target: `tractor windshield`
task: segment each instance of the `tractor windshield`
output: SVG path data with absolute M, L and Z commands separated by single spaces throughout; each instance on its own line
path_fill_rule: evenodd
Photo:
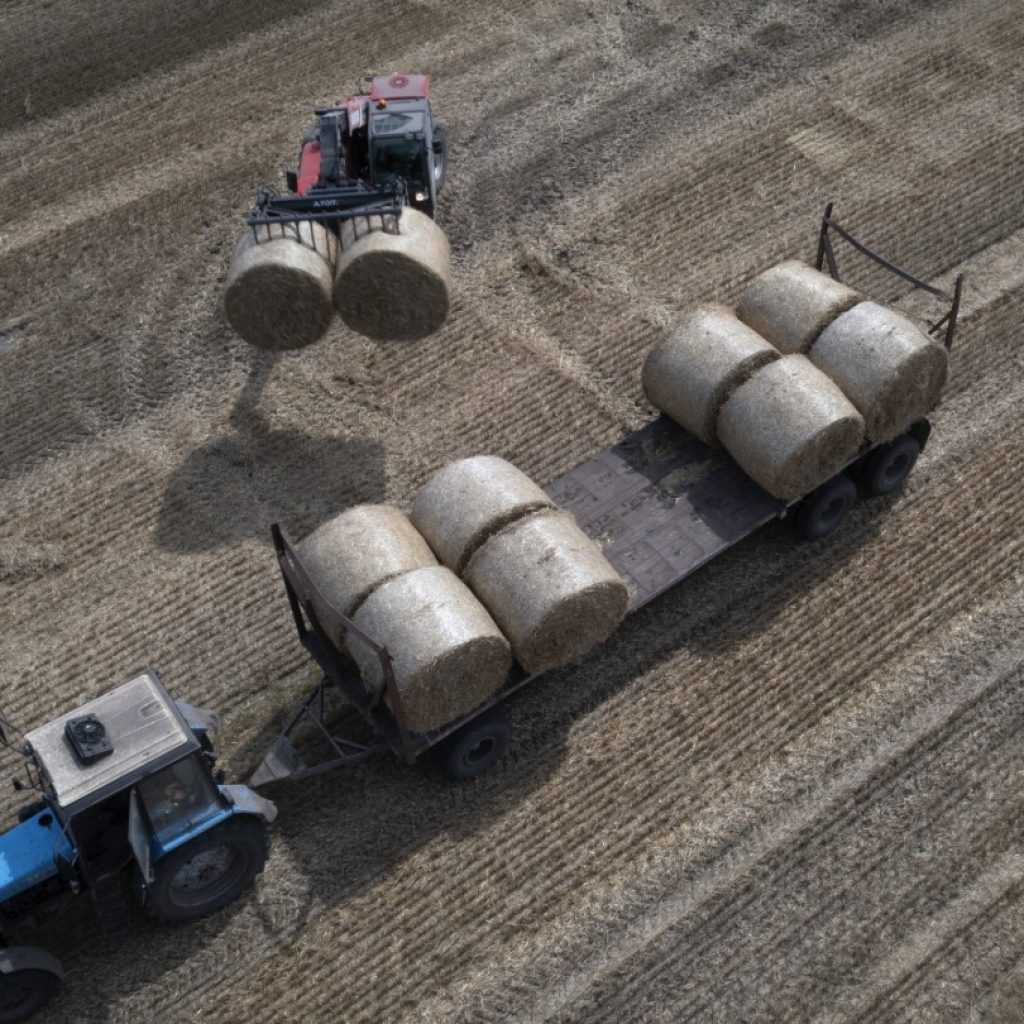
M 165 846 L 189 830 L 192 826 L 220 810 L 222 806 L 215 786 L 196 758 L 189 757 L 141 781 L 138 787 L 142 800 L 158 841 Z
M 422 185 L 424 178 L 424 150 L 422 141 L 414 139 L 389 139 L 376 141 L 373 147 L 373 158 L 372 169 L 374 183 L 380 184 L 389 179 L 400 178 L 412 184 Z

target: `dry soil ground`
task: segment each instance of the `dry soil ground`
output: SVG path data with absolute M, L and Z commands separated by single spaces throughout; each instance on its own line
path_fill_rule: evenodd
M 928 451 L 900 497 L 859 507 L 840 537 L 800 547 L 783 525 L 769 527 L 627 622 L 603 651 L 512 701 L 515 749 L 494 775 L 464 788 L 382 760 L 274 794 L 281 806 L 271 862 L 254 896 L 208 921 L 168 932 L 139 922 L 128 942 L 96 939 L 87 905 L 46 936 L 69 968 L 54 1021 L 1015 1021 L 1024 953 L 1024 749 L 1024 343 L 1024 26 L 1017 3 L 862 0 L 397 2 L 13 0 L 0 8 L 0 321 L 32 316 L 0 339 L 0 558 L 2 708 L 25 729 L 153 664 L 178 695 L 223 711 L 228 765 L 243 773 L 282 707 L 309 680 L 268 546 L 267 524 L 279 518 L 298 534 L 359 500 L 406 500 L 434 467 L 479 451 L 506 456 L 543 481 L 644 422 L 638 379 L 642 356 L 676 312 L 695 300 L 732 300 L 746 278 L 775 258 L 812 255 L 816 220 L 827 198 L 864 237 L 924 276 L 971 273 L 951 377 Z M 247 349 L 223 324 L 218 293 L 252 188 L 291 162 L 308 107 L 341 96 L 366 69 L 428 70 L 452 141 L 452 166 L 440 217 L 454 245 L 457 301 L 448 327 L 423 345 L 376 345 L 337 328 L 315 348 L 271 361 Z M 918 309 L 919 299 L 846 260 L 853 282 Z

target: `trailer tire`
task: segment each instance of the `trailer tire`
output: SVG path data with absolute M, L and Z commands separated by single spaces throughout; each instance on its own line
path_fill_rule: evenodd
M 39 1010 L 51 1000 L 59 987 L 60 977 L 51 971 L 39 968 L 23 968 L 0 974 L 0 1024 L 8 1024 L 25 1019 Z
M 875 496 L 881 496 L 895 492 L 904 484 L 912 471 L 921 452 L 921 443 L 910 433 L 899 436 L 891 442 L 878 446 L 867 459 L 864 470 L 863 479 L 864 486 L 868 493 Z
M 144 886 L 139 876 L 136 891 L 144 913 L 152 919 L 164 923 L 179 923 L 207 916 L 232 902 L 251 885 L 264 866 L 269 852 L 269 841 L 266 826 L 262 820 L 251 815 L 237 815 L 168 854 L 153 865 L 154 880 Z
M 507 750 L 511 734 L 511 729 L 503 710 L 496 706 L 465 725 L 441 743 L 437 751 L 438 764 L 442 772 L 447 778 L 458 781 L 467 781 L 483 774 L 502 758 Z
M 857 488 L 853 481 L 845 475 L 839 475 L 826 482 L 805 498 L 799 505 L 795 519 L 795 526 L 803 538 L 811 541 L 820 539 L 835 531 L 845 518 L 857 498 Z

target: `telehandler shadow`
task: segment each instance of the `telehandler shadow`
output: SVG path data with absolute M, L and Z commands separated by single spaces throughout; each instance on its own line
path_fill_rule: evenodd
M 835 537 L 809 545 L 800 543 L 786 522 L 770 525 L 688 578 L 624 622 L 612 639 L 578 666 L 555 673 L 514 694 L 505 704 L 512 726 L 512 744 L 505 760 L 480 779 L 462 784 L 445 781 L 428 758 L 410 767 L 384 755 L 304 781 L 279 783 L 263 792 L 278 804 L 271 856 L 260 894 L 203 921 L 169 930 L 142 923 L 130 939 L 82 949 L 82 939 L 92 926 L 87 913 L 55 945 L 69 970 L 64 993 L 54 1005 L 55 1020 L 110 1020 L 111 1009 L 207 949 L 212 957 L 222 941 L 233 946 L 230 967 L 213 968 L 233 974 L 256 966 L 301 937 L 303 930 L 326 912 L 342 906 L 393 875 L 393 884 L 417 894 L 417 878 L 398 878 L 402 864 L 439 838 L 447 837 L 446 859 L 454 866 L 461 862 L 449 845 L 465 843 L 503 819 L 561 769 L 572 726 L 639 677 L 666 663 L 684 647 L 703 657 L 727 657 L 737 645 L 770 631 L 780 611 L 801 593 L 838 574 L 876 532 L 891 498 L 862 505 Z M 687 680 L 679 680 L 679 693 L 692 731 L 710 733 L 723 708 L 714 698 L 686 703 Z M 249 770 L 256 767 L 256 750 L 269 743 L 279 722 L 270 722 L 245 744 Z M 83 1016 L 80 998 L 87 989 L 94 1015 Z M 239 920 L 248 929 L 246 945 L 238 947 Z M 229 757 L 232 768 L 243 768 L 235 756 Z M 444 892 L 436 893 L 438 906 L 443 906 Z M 679 750 L 681 764 L 690 755 Z
M 192 451 L 175 471 L 165 491 L 155 534 L 156 544 L 167 550 L 183 553 L 203 552 L 249 539 L 269 537 L 269 523 L 280 520 L 299 536 L 352 504 L 379 500 L 384 492 L 383 448 L 377 443 L 353 438 L 315 437 L 293 429 L 273 429 L 259 406 L 263 391 L 279 356 L 254 350 L 250 375 L 230 415 L 233 431 Z

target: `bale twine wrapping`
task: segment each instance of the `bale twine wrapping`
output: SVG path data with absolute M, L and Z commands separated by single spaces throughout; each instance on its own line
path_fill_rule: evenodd
M 389 650 L 408 728 L 420 732 L 435 729 L 474 709 L 500 688 L 513 664 L 509 644 L 482 604 L 448 568 L 437 566 L 413 570 L 384 583 L 368 597 L 355 614 L 355 624 Z M 365 644 L 354 638 L 349 647 L 366 683 L 379 692 L 385 683 L 379 657 Z
M 338 245 L 336 236 L 318 223 L 301 221 L 247 228 L 236 248 L 228 274 L 224 296 L 225 314 L 232 328 L 247 342 L 261 349 L 284 350 L 303 348 L 318 340 L 327 331 L 334 314 L 332 292 Z
M 374 590 L 386 581 L 409 571 L 438 565 L 429 546 L 402 511 L 392 506 L 367 504 L 351 508 L 321 525 L 296 547 L 311 578 L 327 601 L 345 616 L 350 617 Z M 346 638 L 334 635 L 335 642 L 344 647 Z
M 426 539 L 441 562 L 460 575 L 469 558 L 487 537 L 532 511 L 554 507 L 545 492 L 524 473 L 502 458 L 491 456 L 476 456 L 451 463 L 432 475 L 416 496 L 411 510 L 411 521 Z
M 809 352 L 811 361 L 837 384 L 864 418 L 868 439 L 877 443 L 889 441 L 903 432 L 915 421 L 926 415 L 936 404 L 946 379 L 948 359 L 946 350 L 900 313 L 866 300 L 839 317 L 823 332 Z
M 343 321 L 352 329 L 371 338 L 381 340 L 417 340 L 432 334 L 444 324 L 450 308 L 450 252 L 446 236 L 428 215 L 406 206 L 397 222 L 398 234 L 386 231 L 383 217 L 362 217 L 342 222 L 341 251 L 334 282 L 334 303 Z M 394 218 L 387 218 L 389 225 L 394 226 Z
M 759 367 L 779 357 L 778 353 L 768 342 L 744 324 L 725 306 L 709 304 L 693 310 L 671 336 L 650 352 L 643 367 L 643 389 L 650 403 L 709 445 L 717 446 L 716 421 L 718 411 L 731 392 Z
M 824 328 L 838 316 L 856 304 L 861 296 L 845 285 L 797 260 L 789 260 L 773 266 L 756 277 L 741 294 L 737 306 L 737 316 L 783 353 L 806 353 Z
M 793 353 L 763 367 L 733 393 L 720 411 L 718 430 L 723 446 L 747 474 L 774 497 L 790 502 L 806 494 L 842 470 L 855 455 L 864 440 L 864 420 L 836 385 L 804 356 Z
M 488 539 L 469 560 L 464 577 L 510 640 L 515 657 L 527 672 L 537 673 L 577 661 L 612 632 L 625 613 L 628 601 L 627 587 L 593 541 L 582 532 L 570 514 L 553 510 L 544 510 L 529 515 Z

